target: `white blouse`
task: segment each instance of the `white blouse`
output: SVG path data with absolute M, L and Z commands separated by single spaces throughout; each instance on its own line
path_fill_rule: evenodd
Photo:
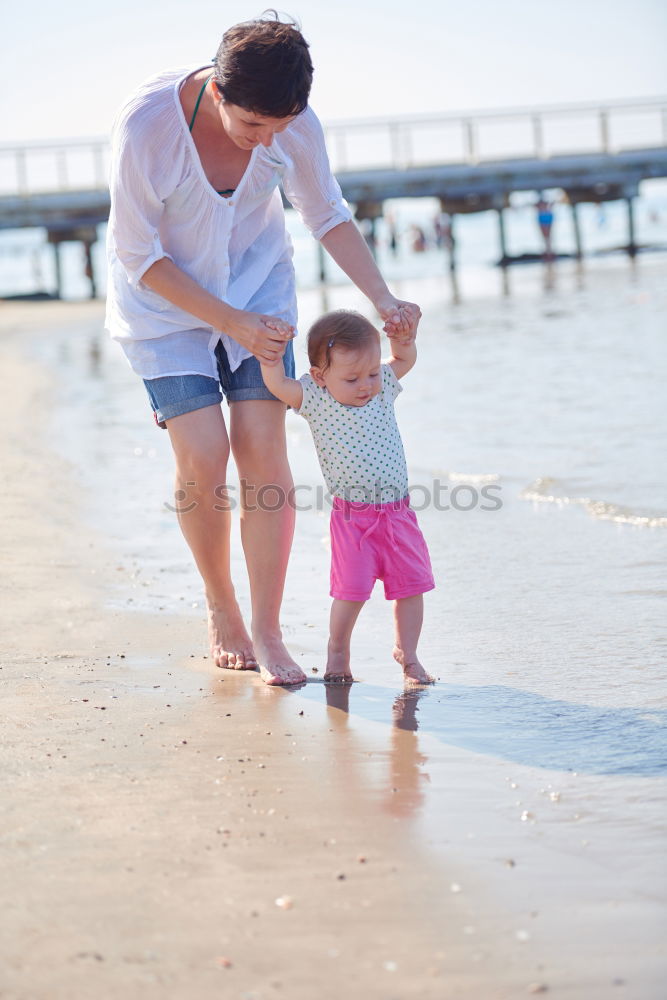
M 233 372 L 250 353 L 222 330 L 217 330 L 150 290 L 140 279 L 155 261 L 167 256 L 209 292 L 235 308 L 279 316 L 296 327 L 297 316 L 292 244 L 285 228 L 284 211 L 278 183 L 315 238 L 320 240 L 331 228 L 353 218 L 329 166 L 321 125 L 309 106 L 283 132 L 276 134 L 270 147 L 255 146 L 245 173 L 231 198 L 219 196 L 206 177 L 181 107 L 179 92 L 183 81 L 199 68 L 164 72 L 143 84 L 119 112 L 112 134 L 111 207 L 107 239 L 109 271 L 106 328 L 121 343 L 132 369 L 146 380 L 168 375 L 199 374 L 218 377 L 214 348 L 222 340 Z

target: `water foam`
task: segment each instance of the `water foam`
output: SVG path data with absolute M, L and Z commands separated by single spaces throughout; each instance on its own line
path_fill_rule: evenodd
M 554 485 L 559 481 L 550 477 L 540 477 L 519 493 L 520 498 L 526 500 L 538 503 L 553 503 L 559 506 L 576 505 L 583 507 L 591 516 L 597 519 L 639 527 L 662 528 L 667 527 L 667 516 L 655 514 L 641 513 L 609 502 L 593 499 L 589 497 L 574 497 L 566 495 L 559 495 L 553 492 Z
M 487 483 L 499 481 L 500 477 L 498 474 L 474 474 L 466 473 L 450 472 L 446 474 L 449 480 L 455 482 L 463 482 L 472 484 L 479 483 Z

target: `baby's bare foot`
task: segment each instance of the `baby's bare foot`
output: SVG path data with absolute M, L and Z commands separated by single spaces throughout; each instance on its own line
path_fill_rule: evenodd
M 208 630 L 210 653 L 215 665 L 222 668 L 242 670 L 257 670 L 257 661 L 253 650 L 253 646 L 242 619 L 240 610 L 234 601 L 228 605 L 220 606 L 208 602 Z
M 288 652 L 280 636 L 265 638 L 256 637 L 254 644 L 257 653 L 260 675 L 267 685 L 291 685 L 304 683 L 307 679 L 305 674 Z
M 345 652 L 335 652 L 329 649 L 326 670 L 324 676 L 325 683 L 338 684 L 349 684 L 353 683 L 354 679 L 351 673 L 349 662 L 349 651 Z
M 394 658 L 402 667 L 405 681 L 410 685 L 419 685 L 435 683 L 435 677 L 429 674 L 424 668 L 416 657 L 407 660 L 402 650 L 395 646 L 393 654 Z

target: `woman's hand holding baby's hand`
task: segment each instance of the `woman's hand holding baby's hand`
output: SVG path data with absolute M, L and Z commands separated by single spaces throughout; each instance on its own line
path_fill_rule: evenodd
M 276 358 L 272 362 L 262 361 L 265 364 L 275 365 L 279 364 L 283 356 L 288 343 L 295 335 L 295 328 L 286 322 L 276 317 L 264 316 L 262 318 L 265 325 L 271 330 L 279 334 L 284 338 L 282 341 L 282 347 Z
M 287 345 L 294 335 L 294 327 L 278 317 L 269 316 L 245 311 L 239 311 L 237 322 L 227 332 L 240 344 L 248 350 L 263 364 L 271 366 L 280 363 Z
M 387 302 L 376 303 L 377 310 L 384 322 L 384 331 L 390 339 L 396 339 L 398 343 L 409 344 L 415 339 L 419 321 L 422 314 L 418 305 L 391 297 Z

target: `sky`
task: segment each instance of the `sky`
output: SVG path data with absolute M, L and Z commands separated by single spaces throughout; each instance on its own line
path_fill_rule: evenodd
M 667 95 L 667 3 L 660 0 L 423 0 L 294 0 L 282 10 L 297 18 L 311 47 L 316 75 L 310 102 L 323 121 L 372 117 L 662 96 Z M 227 26 L 259 15 L 263 3 L 177 0 L 32 0 L 5 6 L 0 51 L 0 118 L 3 143 L 25 140 L 106 135 L 119 105 L 141 80 L 165 68 L 209 63 Z

